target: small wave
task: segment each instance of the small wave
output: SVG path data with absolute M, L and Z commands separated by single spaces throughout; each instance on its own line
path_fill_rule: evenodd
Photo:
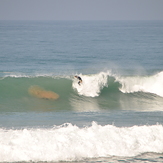
M 163 153 L 163 136 L 163 125 L 143 126 L 123 127 L 119 128 L 112 125 L 101 126 L 94 122 L 93 121 L 92 126 L 88 127 L 80 128 L 71 124 L 65 124 L 61 126 L 55 126 L 54 128 L 46 129 L 23 129 L 17 130 L 9 129 L 11 130 L 0 129 L 0 162 L 33 161 L 70 161 L 81 160 L 85 158 L 101 157 L 120 156 L 134 156 L 148 152 Z
M 56 77 L 53 73 L 45 74 L 38 73 L 34 74 L 30 74 L 16 73 L 10 73 L 8 74 L 3 76 L 3 78 L 11 77 L 12 78 L 29 78 L 42 77 Z

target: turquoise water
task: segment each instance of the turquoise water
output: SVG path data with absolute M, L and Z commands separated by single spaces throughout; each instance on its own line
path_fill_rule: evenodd
M 163 137 L 163 106 L 163 21 L 0 21 L 0 134 L 0 162 L 40 162 L 57 162 L 61 161 L 96 162 L 149 162 L 153 161 L 158 162 L 163 162 Z M 83 79 L 82 85 L 78 85 L 78 80 L 73 77 L 77 75 Z

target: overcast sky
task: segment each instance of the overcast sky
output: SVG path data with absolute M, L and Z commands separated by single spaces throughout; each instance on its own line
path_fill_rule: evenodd
M 163 0 L 0 0 L 0 20 L 163 20 Z

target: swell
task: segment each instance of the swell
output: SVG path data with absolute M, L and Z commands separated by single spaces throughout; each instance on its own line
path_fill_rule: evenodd
M 35 110 L 33 111 L 41 110 L 45 111 L 50 110 L 52 109 L 63 108 L 67 105 L 69 105 L 68 99 L 69 95 L 74 91 L 71 88 L 72 82 L 70 79 L 64 78 L 59 78 L 48 77 L 44 76 L 44 77 L 40 76 L 42 77 L 6 77 L 1 80 L 0 81 L 0 104 L 0 110 L 7 111 L 28 111 Z
M 62 93 L 66 92 L 70 92 L 71 88 L 71 80 L 64 78 L 58 78 L 48 77 L 44 76 L 46 77 L 7 77 L 0 80 L 0 82 L 1 96 L 5 98 L 6 97 L 12 97 L 12 96 L 16 98 L 16 97 L 27 96 L 29 91 L 28 90 L 32 87 L 37 86 L 43 89 L 56 92 L 62 94 Z M 64 88 L 64 92 L 63 91 Z

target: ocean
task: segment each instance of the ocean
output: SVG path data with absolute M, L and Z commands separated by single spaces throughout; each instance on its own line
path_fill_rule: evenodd
M 0 162 L 17 162 L 22 163 L 37 162 L 41 163 L 46 162 L 50 163 L 61 162 L 95 163 L 102 162 L 135 162 L 143 163 L 154 162 L 163 162 L 163 21 L 1 21 L 0 22 Z M 73 76 L 80 76 L 83 81 L 79 84 L 78 79 Z

